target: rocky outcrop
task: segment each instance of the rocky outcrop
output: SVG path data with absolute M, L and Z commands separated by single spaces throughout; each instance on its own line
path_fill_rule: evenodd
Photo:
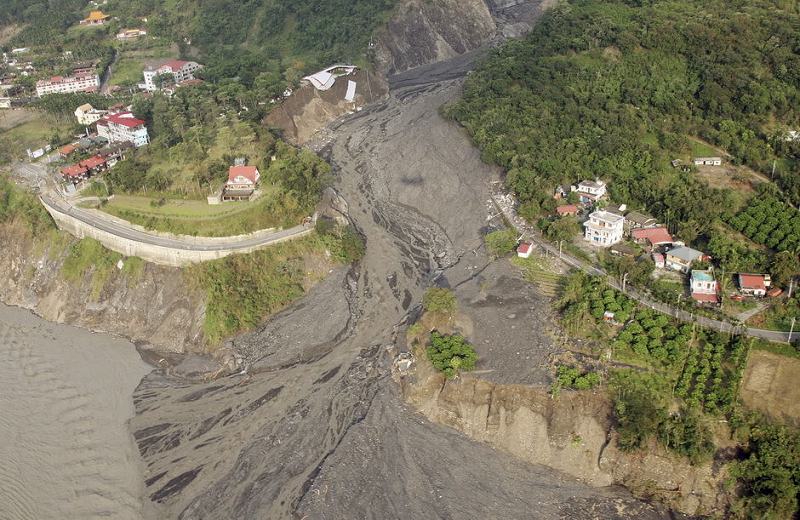
M 112 274 L 100 284 L 91 271 L 80 281 L 71 282 L 64 279 L 62 269 L 68 247 L 65 243 L 44 244 L 32 241 L 24 227 L 11 225 L 0 225 L 0 240 L 3 244 L 0 254 L 0 272 L 4 273 L 4 283 L 0 285 L 0 302 L 29 309 L 47 320 L 76 325 L 100 332 L 107 332 L 125 337 L 136 343 L 154 346 L 163 351 L 182 352 L 201 349 L 202 345 L 202 324 L 205 307 L 203 296 L 193 293 L 186 283 L 181 270 L 143 263 L 142 268 L 131 274 L 115 268 Z M 62 234 L 58 240 L 72 242 L 72 238 Z
M 452 58 L 478 48 L 494 38 L 497 27 L 485 0 L 407 0 L 400 4 L 394 15 L 377 37 L 375 50 L 376 60 L 383 70 L 390 74 L 401 72 L 423 65 Z
M 722 487 L 725 472 L 709 463 L 693 466 L 686 460 L 668 453 L 655 444 L 640 452 L 628 453 L 617 449 L 611 426 L 611 405 L 604 392 L 583 392 L 565 391 L 554 399 L 544 387 L 494 384 L 471 376 L 465 376 L 455 381 L 447 381 L 423 358 L 418 364 L 415 374 L 402 379 L 405 398 L 429 419 L 462 432 L 471 438 L 488 444 L 533 464 L 542 464 L 571 475 L 593 486 L 623 485 L 641 496 L 658 499 L 674 509 L 692 515 L 722 510 L 727 498 Z

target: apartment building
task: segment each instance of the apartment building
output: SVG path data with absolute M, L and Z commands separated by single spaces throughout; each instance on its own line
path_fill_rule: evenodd
M 78 76 L 55 76 L 47 80 L 39 80 L 36 84 L 36 91 L 38 98 L 48 94 L 59 93 L 90 92 L 94 91 L 100 86 L 100 81 L 97 74 L 87 74 Z
M 585 240 L 596 246 L 607 247 L 622 241 L 624 230 L 624 217 L 604 210 L 599 210 L 590 214 L 588 220 L 583 224 L 585 228 Z
M 103 137 L 111 143 L 131 142 L 137 148 L 149 143 L 149 137 L 145 122 L 137 118 L 130 112 L 117 112 L 119 113 L 109 114 L 97 121 L 97 128 L 98 136 Z

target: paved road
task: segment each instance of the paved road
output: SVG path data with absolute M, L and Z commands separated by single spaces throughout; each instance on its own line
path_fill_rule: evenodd
M 615 277 L 609 275 L 606 271 L 563 252 L 559 253 L 559 249 L 546 241 L 539 232 L 518 216 L 515 210 L 516 203 L 511 196 L 495 187 L 492 196 L 494 203 L 518 232 L 566 264 L 584 271 L 590 274 L 606 277 L 608 284 L 618 290 L 623 291 Z M 776 331 L 752 328 L 693 314 L 658 301 L 626 285 L 625 294 L 645 305 L 684 322 L 694 322 L 708 328 L 727 333 L 737 333 L 776 342 L 789 342 L 789 333 Z M 796 333 L 793 338 L 797 337 Z
M 39 198 L 43 204 L 57 211 L 71 216 L 95 228 L 112 234 L 119 237 L 146 244 L 182 250 L 195 251 L 244 250 L 265 245 L 309 231 L 309 226 L 301 225 L 267 234 L 255 237 L 241 238 L 231 237 L 230 241 L 225 240 L 214 244 L 207 244 L 193 243 L 191 239 L 183 240 L 176 238 L 169 238 L 144 232 L 104 218 L 95 213 L 83 210 L 48 195 L 43 195 Z

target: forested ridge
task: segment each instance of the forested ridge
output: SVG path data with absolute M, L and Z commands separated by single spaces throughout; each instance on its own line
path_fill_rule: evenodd
M 775 180 L 787 201 L 800 204 L 800 141 L 787 140 L 789 130 L 800 130 L 800 8 L 797 3 L 779 0 L 722 1 L 674 0 L 572 0 L 549 11 L 526 39 L 509 43 L 491 55 L 466 82 L 463 99 L 446 110 L 469 130 L 487 160 L 508 170 L 507 182 L 534 213 L 547 201 L 556 185 L 599 176 L 609 182 L 613 200 L 638 206 L 678 223 L 678 234 L 689 241 L 712 233 L 717 216 L 728 221 L 744 202 L 741 194 L 707 185 L 694 174 L 670 167 L 669 160 L 691 151 L 691 138 L 700 137 L 727 150 L 735 161 L 771 175 L 775 160 Z

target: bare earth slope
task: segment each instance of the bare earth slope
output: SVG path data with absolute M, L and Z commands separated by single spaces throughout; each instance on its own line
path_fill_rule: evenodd
M 146 495 L 165 506 L 169 517 L 192 518 L 415 518 L 520 517 L 537 507 L 542 519 L 570 516 L 567 507 L 580 508 L 580 516 L 603 518 L 628 516 L 621 504 L 657 514 L 620 491 L 591 489 L 553 471 L 513 460 L 406 411 L 387 372 L 385 347 L 395 342 L 395 328 L 430 281 L 444 272 L 450 285 L 473 277 L 473 267 L 487 264 L 479 247 L 491 172 L 459 128 L 441 119 L 436 109 L 459 92 L 458 80 L 429 84 L 418 78 L 384 102 L 354 116 L 339 127 L 329 155 L 339 173 L 338 187 L 350 206 L 351 217 L 368 242 L 364 261 L 350 272 L 329 277 L 298 304 L 275 317 L 261 329 L 233 342 L 246 360 L 247 373 L 208 383 L 190 384 L 155 373 L 145 378 L 134 396 L 137 414 L 131 425 L 148 469 Z

